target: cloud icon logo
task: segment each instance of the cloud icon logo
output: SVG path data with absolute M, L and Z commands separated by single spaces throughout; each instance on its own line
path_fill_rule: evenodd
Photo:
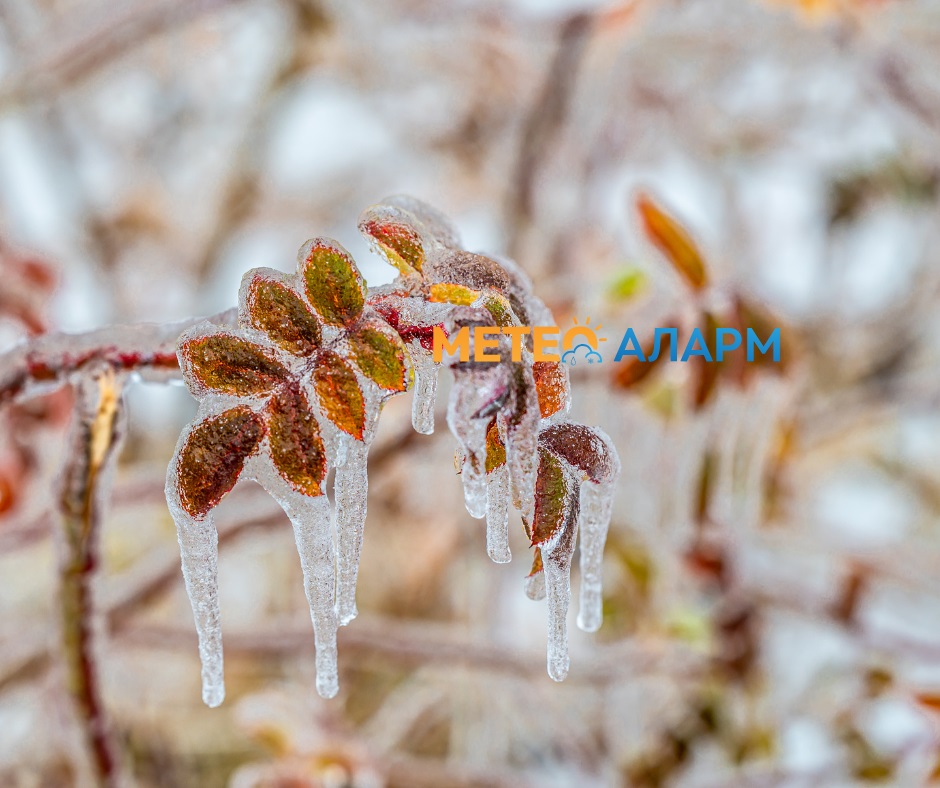
M 594 349 L 587 343 L 579 343 L 562 355 L 561 360 L 570 366 L 575 366 L 577 363 L 577 352 L 583 349 L 585 352 L 584 356 L 589 364 L 599 363 L 603 361 L 601 354 Z

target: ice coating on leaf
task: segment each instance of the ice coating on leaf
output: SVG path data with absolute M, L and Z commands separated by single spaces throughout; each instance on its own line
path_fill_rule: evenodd
M 312 496 L 321 496 L 321 484 L 327 472 L 327 461 L 319 427 L 312 413 L 306 396 L 298 385 L 285 386 L 271 398 L 266 408 L 271 456 L 274 465 L 281 476 L 295 491 Z
M 365 281 L 348 252 L 336 242 L 325 238 L 316 238 L 307 242 L 298 253 L 298 258 L 307 298 L 319 316 L 327 323 L 333 325 L 349 325 L 358 318 L 363 309 L 367 292 Z
M 406 348 L 399 335 L 383 321 L 376 318 L 365 318 L 347 335 L 347 340 L 353 360 L 360 371 L 375 384 L 390 392 L 402 392 L 406 390 L 410 382 Z
M 200 324 L 181 338 L 178 353 L 181 368 L 185 378 L 194 394 L 203 394 L 213 391 L 229 395 L 246 396 L 260 396 L 269 393 L 287 378 L 288 371 L 277 359 L 272 352 L 242 338 L 208 324 Z
M 464 457 L 461 473 L 466 507 L 474 518 L 483 518 L 486 514 L 486 448 L 488 428 L 492 418 L 505 403 L 509 395 L 509 374 L 504 364 L 465 364 L 459 362 L 451 367 L 454 375 L 454 381 L 448 406 L 447 419 L 451 431 L 457 439 Z
M 313 371 L 313 381 L 320 407 L 326 416 L 336 427 L 357 439 L 362 439 L 365 423 L 365 399 L 353 369 L 341 356 L 331 351 L 324 351 L 318 355 L 317 364 Z
M 536 547 L 534 550 L 533 563 L 529 574 L 525 579 L 524 586 L 524 590 L 528 598 L 534 601 L 539 601 L 545 598 L 545 583 L 544 568 L 542 560 L 542 556 L 540 548 Z
M 207 515 L 233 487 L 242 471 L 246 458 L 256 451 L 264 435 L 264 426 L 260 417 L 246 406 L 239 406 L 199 422 L 184 436 L 178 449 L 177 460 L 173 482 L 181 506 L 190 517 L 199 518 Z
M 511 395 L 508 407 L 499 412 L 498 423 L 506 450 L 506 457 L 514 505 L 521 512 L 524 519 L 532 520 L 537 468 L 538 427 L 540 416 L 537 394 L 531 371 L 521 363 L 507 363 L 511 381 Z
M 307 305 L 288 283 L 288 277 L 271 269 L 254 269 L 244 277 L 240 293 L 242 323 L 262 332 L 273 342 L 285 351 L 301 356 L 309 356 L 320 346 L 322 333 L 319 323 Z
M 542 419 L 546 419 L 567 414 L 570 404 L 570 393 L 569 374 L 567 365 L 559 362 L 548 362 L 540 361 L 533 363 L 533 375 L 537 393 L 540 414 Z
M 409 353 L 412 361 L 414 373 L 414 383 L 412 407 L 412 423 L 414 428 L 418 433 L 427 435 L 434 434 L 434 417 L 438 378 L 438 369 L 439 365 L 434 362 L 431 354 L 422 347 L 419 340 L 414 340 L 409 346 Z
M 357 441 L 349 448 L 345 462 L 342 467 L 337 468 L 334 485 L 335 509 L 335 531 L 337 539 L 337 556 L 336 612 L 339 625 L 344 626 L 357 617 L 356 596 L 356 587 L 367 509 L 368 480 L 367 473 L 367 461 L 368 445 Z

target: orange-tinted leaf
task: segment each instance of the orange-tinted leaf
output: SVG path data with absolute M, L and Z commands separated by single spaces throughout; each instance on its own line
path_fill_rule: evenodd
M 571 473 L 567 471 L 560 460 L 544 448 L 540 448 L 538 474 L 536 483 L 534 520 L 531 530 L 531 540 L 533 545 L 543 544 L 564 529 L 573 527 L 576 522 L 579 511 L 579 492 L 575 481 Z
M 266 333 L 273 342 L 288 352 L 303 356 L 309 355 L 319 347 L 321 339 L 319 323 L 301 298 L 283 283 L 260 275 L 255 275 L 250 281 L 245 299 L 246 316 L 252 326 Z
M 542 558 L 541 549 L 537 546 L 534 553 L 532 566 L 528 577 L 533 577 L 544 569 Z
M 533 372 L 537 393 L 541 418 L 547 418 L 564 409 L 568 401 L 569 393 L 569 385 L 567 367 L 559 362 L 534 362 L 533 367 Z
M 485 469 L 487 474 L 506 464 L 506 452 L 505 447 L 498 430 L 495 417 L 491 422 L 488 429 L 486 437 L 486 465 Z
M 245 396 L 267 394 L 287 379 L 288 370 L 278 362 L 270 352 L 256 345 L 233 335 L 218 333 L 185 340 L 180 344 L 179 353 L 181 365 L 187 372 L 194 393 L 201 393 L 197 389 L 210 389 L 228 394 Z
M 357 320 L 362 311 L 367 293 L 366 284 L 354 261 L 342 247 L 328 239 L 318 238 L 307 242 L 300 252 L 301 270 L 308 299 L 322 319 L 332 325 L 348 325 Z
M 260 417 L 246 406 L 238 406 L 199 423 L 191 431 L 179 455 L 177 478 L 180 500 L 184 510 L 193 518 L 202 518 L 219 503 L 223 496 L 232 489 L 242 471 L 246 458 L 256 451 L 264 435 L 264 426 Z
M 406 363 L 407 350 L 399 335 L 389 326 L 378 319 L 361 324 L 353 331 L 347 337 L 353 360 L 364 375 L 386 390 L 400 392 L 406 390 L 410 381 L 409 369 Z
M 421 273 L 425 260 L 425 253 L 420 236 L 416 229 L 404 221 L 397 221 L 390 219 L 380 219 L 375 216 L 367 216 L 359 225 L 360 231 L 374 240 L 388 261 L 404 275 Z
M 329 419 L 336 427 L 358 439 L 362 439 L 365 422 L 365 402 L 353 369 L 338 355 L 330 351 L 319 354 L 313 376 L 314 384 L 321 407 Z
M 318 424 L 314 418 L 304 394 L 296 385 L 281 388 L 271 399 L 266 408 L 270 444 L 273 462 L 281 476 L 297 491 L 310 496 L 322 495 L 320 484 L 327 473 L 327 462 Z
M 644 193 L 637 198 L 637 205 L 646 235 L 669 260 L 680 274 L 696 289 L 704 288 L 708 283 L 708 277 L 704 260 L 692 238 L 676 220 L 661 209 Z
M 482 294 L 478 291 L 458 284 L 450 283 L 437 283 L 430 287 L 428 300 L 435 303 L 448 303 L 458 305 L 471 306 Z

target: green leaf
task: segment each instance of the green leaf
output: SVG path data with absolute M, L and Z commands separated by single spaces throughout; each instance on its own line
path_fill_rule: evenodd
M 179 349 L 180 362 L 192 391 L 198 396 L 208 389 L 232 395 L 255 396 L 269 393 L 287 379 L 288 370 L 266 349 L 233 335 L 217 333 L 182 340 Z
M 426 257 L 420 234 L 412 224 L 405 220 L 401 211 L 387 208 L 381 211 L 377 209 L 367 212 L 359 223 L 359 228 L 362 233 L 373 240 L 382 254 L 403 275 L 421 273 Z
M 260 417 L 246 406 L 239 406 L 196 424 L 190 432 L 180 452 L 177 468 L 177 484 L 183 509 L 191 516 L 198 519 L 205 517 L 233 487 L 242 471 L 246 458 L 256 451 L 264 435 L 264 426 Z
M 316 318 L 301 298 L 285 284 L 258 272 L 250 272 L 246 276 L 247 286 L 244 301 L 244 316 L 252 327 L 264 332 L 275 344 L 294 355 L 309 356 L 319 347 L 321 340 L 321 330 Z
M 299 253 L 300 269 L 305 285 L 306 294 L 311 304 L 323 320 L 332 325 L 350 325 L 358 319 L 363 309 L 367 293 L 366 283 L 353 260 L 340 245 L 328 239 L 318 238 L 307 242 Z
M 407 350 L 399 335 L 382 320 L 365 321 L 353 330 L 347 337 L 353 360 L 363 374 L 382 388 L 395 392 L 404 392 L 408 387 L 411 376 L 407 361 Z

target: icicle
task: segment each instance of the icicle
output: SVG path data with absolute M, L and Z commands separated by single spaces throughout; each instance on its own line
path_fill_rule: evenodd
M 438 365 L 434 363 L 433 358 L 417 341 L 410 343 L 410 356 L 412 361 L 414 373 L 414 381 L 412 411 L 412 421 L 414 428 L 418 433 L 428 435 L 432 434 L 434 430 L 434 412 L 436 397 L 438 377 Z
M 177 527 L 177 534 L 181 552 L 184 581 L 193 611 L 198 639 L 198 647 L 202 669 L 202 699 L 208 707 L 217 707 L 223 702 L 225 695 L 223 664 L 223 653 L 218 592 L 218 535 L 210 514 L 200 521 L 190 517 L 179 504 L 175 487 L 168 482 L 167 495 L 173 517 Z
M 365 443 L 357 442 L 350 446 L 347 452 L 345 465 L 337 469 L 334 484 L 335 510 L 335 531 L 337 539 L 336 561 L 337 565 L 336 612 L 339 626 L 345 626 L 357 616 L 356 597 L 356 587 L 367 509 L 367 494 L 368 490 L 367 461 L 368 447 Z
M 544 570 L 532 575 L 526 577 L 524 583 L 524 590 L 528 598 L 534 601 L 539 601 L 545 598 L 546 593 L 545 584 L 545 575 Z
M 556 681 L 562 681 L 566 678 L 569 667 L 567 624 L 567 616 L 570 600 L 570 573 L 573 554 L 574 535 L 570 538 L 560 538 L 552 547 L 542 546 L 544 567 L 545 586 L 548 603 L 548 640 L 547 667 L 549 676 Z
M 304 585 L 314 631 L 316 654 L 316 683 L 318 695 L 325 698 L 333 698 L 338 691 L 337 656 L 337 619 L 334 604 L 335 581 L 334 566 L 334 552 L 331 528 L 331 506 L 327 496 L 310 497 L 281 490 L 268 490 L 277 499 L 287 514 L 292 524 L 304 578 Z
M 507 467 L 504 465 L 490 472 L 487 477 L 486 504 L 487 531 L 486 535 L 488 556 L 496 563 L 507 563 L 511 561 L 511 555 L 509 547 L 509 483 Z
M 616 478 L 611 482 L 599 484 L 587 481 L 581 485 L 580 498 L 580 562 L 581 578 L 579 608 L 577 623 L 579 628 L 587 632 L 596 632 L 602 624 L 602 572 L 603 554 L 612 511 Z
M 534 494 L 538 464 L 537 459 L 538 432 L 540 416 L 537 394 L 531 372 L 521 365 L 513 365 L 513 408 L 500 411 L 498 418 L 500 433 L 505 445 L 510 484 L 514 504 L 525 519 L 531 520 L 534 513 Z

